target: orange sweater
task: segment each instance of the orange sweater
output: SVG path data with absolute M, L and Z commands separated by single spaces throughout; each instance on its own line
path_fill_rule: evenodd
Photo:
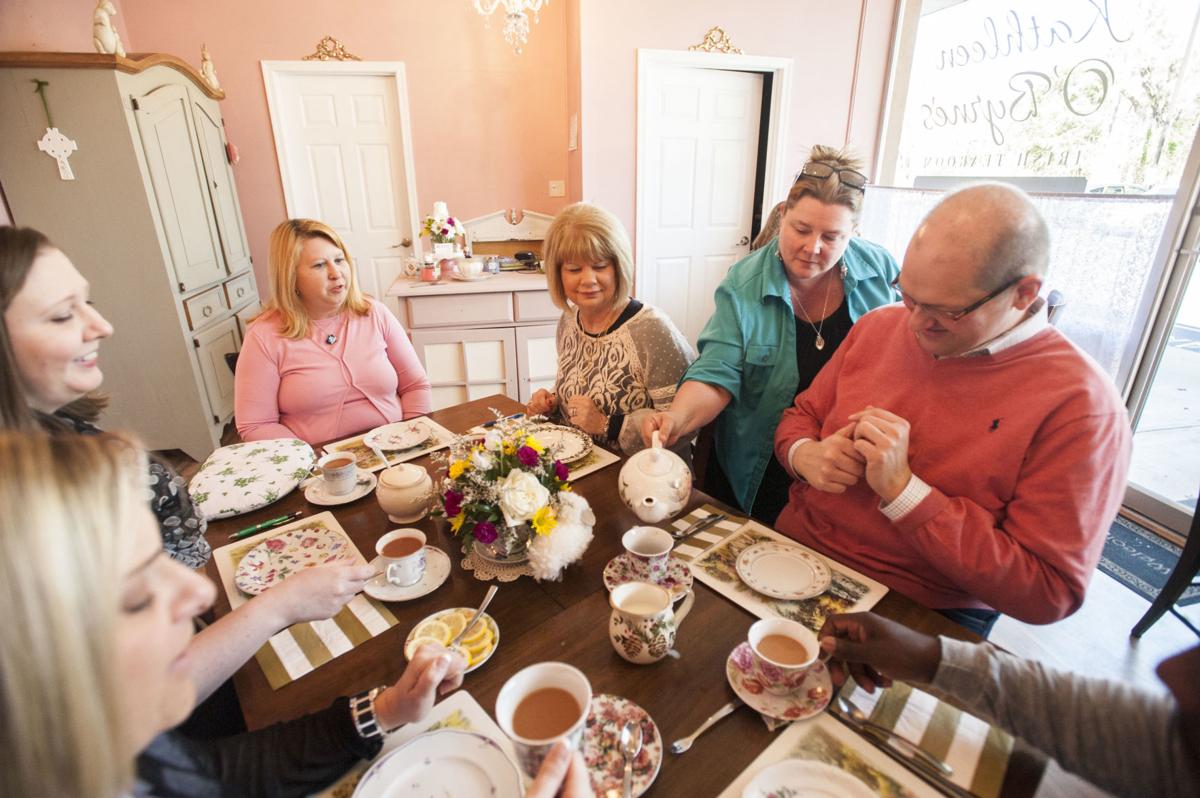
M 776 455 L 784 462 L 790 446 L 800 438 L 820 439 L 848 423 L 848 415 L 871 405 L 894 412 L 911 423 L 909 461 L 912 472 L 934 488 L 930 495 L 894 525 L 878 508 L 880 499 L 862 479 L 843 494 L 821 492 L 802 481 L 795 482 L 776 525 L 782 532 L 933 608 L 991 607 L 1029 623 L 1050 623 L 1078 610 L 1102 549 L 1107 529 L 1121 503 L 1130 456 L 1131 434 L 1127 413 L 1111 381 L 1090 358 L 1051 327 L 997 354 L 936 360 L 922 350 L 906 327 L 907 310 L 893 305 L 863 316 L 828 365 L 782 416 L 775 438 Z

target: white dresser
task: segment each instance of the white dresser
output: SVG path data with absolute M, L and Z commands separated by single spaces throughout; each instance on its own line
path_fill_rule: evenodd
M 437 409 L 499 392 L 526 402 L 535 390 L 554 386 L 557 364 L 555 333 L 561 311 L 551 302 L 544 275 L 504 273 L 478 282 L 448 280 L 439 285 L 425 284 L 403 277 L 395 281 L 386 294 L 398 300 L 401 322 L 408 332 L 433 387 L 433 408 Z
M 224 355 L 239 351 L 243 328 L 259 304 L 237 193 L 226 155 L 226 140 L 218 101 L 225 95 L 206 86 L 192 68 L 175 57 L 156 54 L 111 55 L 48 53 L 0 53 L 0 180 L 16 224 L 38 228 L 61 248 L 90 282 L 96 307 L 115 325 L 115 336 L 102 345 L 100 361 L 111 403 L 101 423 L 108 429 L 132 429 L 152 449 L 179 448 L 200 461 L 216 446 L 233 410 L 233 377 Z M 79 145 L 69 159 L 76 179 L 61 181 L 56 162 L 35 147 L 47 124 L 41 99 L 32 91 L 34 79 L 47 81 L 46 94 L 55 127 Z

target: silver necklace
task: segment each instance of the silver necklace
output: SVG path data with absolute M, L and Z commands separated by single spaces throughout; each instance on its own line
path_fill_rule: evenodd
M 823 350 L 825 345 L 825 341 L 822 335 L 823 324 L 826 319 L 827 304 L 831 293 L 832 283 L 836 278 L 831 275 L 827 284 L 827 288 L 822 307 L 820 325 L 813 324 L 793 288 L 793 296 L 796 300 L 804 320 L 814 331 L 816 335 L 814 345 L 817 350 Z

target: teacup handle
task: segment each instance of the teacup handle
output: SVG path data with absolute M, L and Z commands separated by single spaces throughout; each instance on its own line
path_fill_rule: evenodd
M 691 609 L 695 599 L 694 591 L 689 590 L 686 594 L 684 599 L 678 610 L 674 611 L 675 624 L 677 628 L 683 621 Z
M 390 584 L 393 580 L 393 571 L 401 566 L 397 563 L 389 563 L 386 568 L 385 577 Z

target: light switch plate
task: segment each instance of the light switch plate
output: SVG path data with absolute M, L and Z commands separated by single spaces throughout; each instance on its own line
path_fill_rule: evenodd
M 565 196 L 565 182 L 560 180 L 556 180 L 552 181 L 549 181 L 549 197 L 561 197 Z

